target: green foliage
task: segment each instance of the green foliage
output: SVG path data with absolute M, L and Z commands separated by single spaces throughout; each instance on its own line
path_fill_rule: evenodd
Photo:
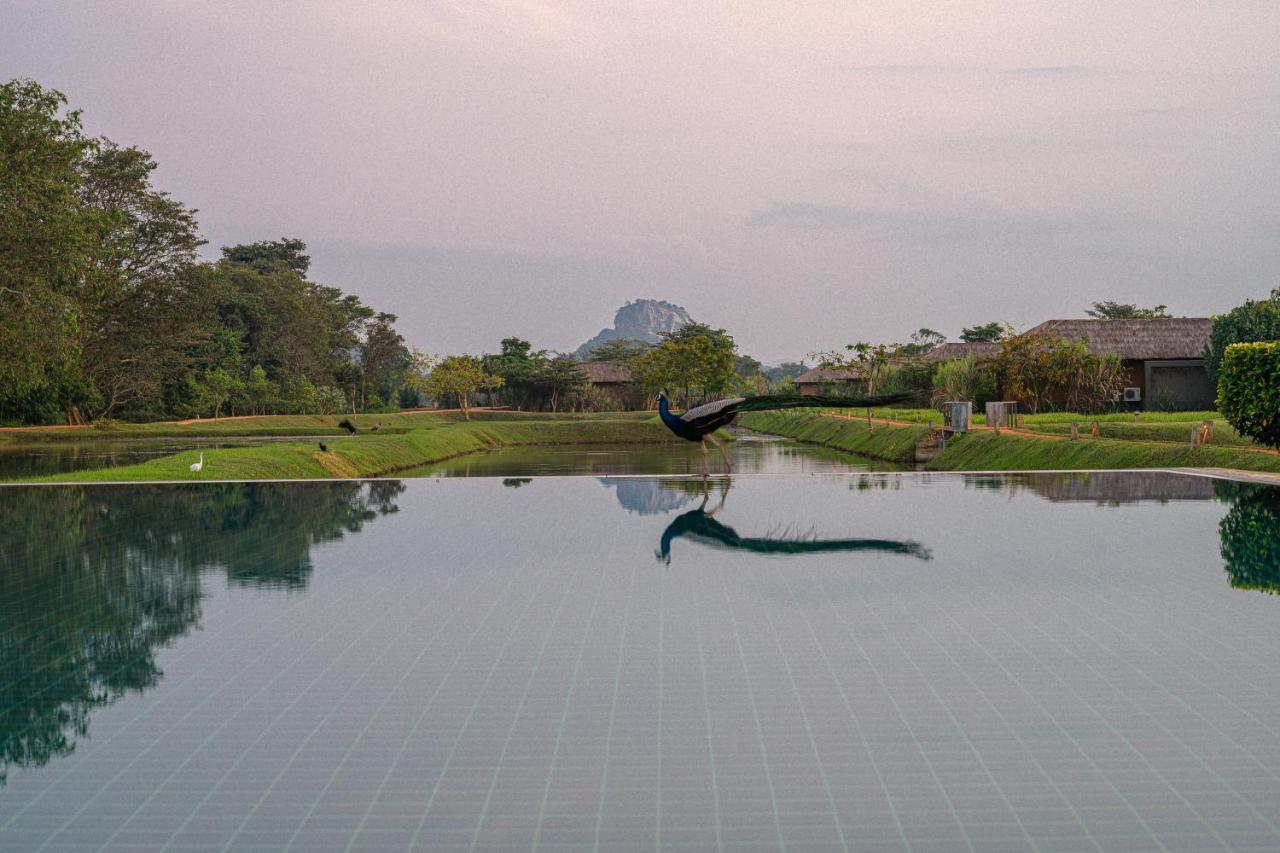
M 1166 311 L 1167 305 L 1157 305 L 1151 308 L 1141 308 L 1134 304 L 1122 303 L 1109 300 L 1100 302 L 1094 302 L 1091 309 L 1084 312 L 1089 316 L 1096 319 L 1153 319 L 1168 318 L 1172 316 Z
M 0 401 L 12 411 L 14 399 L 32 395 L 44 401 L 62 398 L 64 392 L 52 383 L 73 377 L 79 354 L 80 293 L 99 285 L 99 265 L 108 254 L 107 217 L 81 197 L 84 177 L 80 166 L 97 149 L 97 143 L 83 135 L 79 111 L 65 111 L 66 97 L 29 80 L 16 80 L 0 85 L 0 340 Z
M 974 401 L 975 405 L 990 399 L 991 391 L 988 375 L 976 362 L 971 354 L 961 358 L 948 360 L 938 365 L 933 380 L 933 389 L 931 401 L 935 406 L 947 401 Z
M 302 240 L 295 238 L 283 238 L 277 241 L 261 241 L 250 244 L 222 247 L 223 258 L 230 262 L 256 266 L 270 267 L 281 263 L 303 278 L 309 269 L 310 257 L 305 254 L 306 244 Z
M 433 369 L 427 378 L 426 385 L 427 393 L 434 397 L 456 400 L 463 411 L 466 418 L 470 419 L 470 397 L 479 391 L 486 390 L 495 390 L 502 387 L 504 381 L 502 376 L 486 373 L 480 359 L 465 355 L 446 357 Z
M 0 368 L 0 419 L 32 423 L 59 421 L 76 423 L 103 418 L 141 419 L 231 411 L 291 411 L 309 402 L 307 394 L 272 393 L 271 386 L 306 391 L 299 381 L 338 387 L 347 400 L 394 399 L 405 378 L 410 356 L 390 314 L 376 314 L 356 297 L 305 279 L 309 263 L 305 243 L 295 237 L 224 248 L 221 263 L 202 264 L 195 253 L 201 243 L 193 211 L 150 184 L 157 163 L 146 151 L 84 136 L 77 111 L 65 111 L 65 97 L 28 80 L 0 84 Z
M 912 334 L 910 343 L 899 345 L 896 349 L 896 355 L 901 358 L 907 358 L 925 355 L 939 345 L 946 342 L 946 336 L 935 330 L 926 327 L 918 330 Z
M 1271 594 L 1280 594 L 1280 488 L 1232 482 L 1219 482 L 1215 484 L 1216 495 L 1231 505 L 1219 526 L 1220 548 L 1231 587 L 1255 590 Z
M 796 378 L 806 372 L 810 369 L 807 364 L 803 362 L 784 362 L 779 365 L 774 367 L 764 368 L 763 373 L 772 383 L 777 383 L 782 381 Z
M 594 348 L 589 354 L 586 360 L 608 362 L 631 365 L 651 349 L 652 345 L 645 341 L 628 338 L 614 338 Z
M 999 322 L 990 322 L 990 323 L 963 328 L 959 339 L 966 343 L 997 342 L 1001 340 L 1005 333 L 1005 325 Z
M 1219 380 L 1218 407 L 1227 421 L 1241 434 L 1272 447 L 1280 448 L 1280 341 L 1268 342 L 1239 343 L 1228 346 L 1222 359 Z
M 688 407 L 692 400 L 721 394 L 735 387 L 738 379 L 735 369 L 736 345 L 725 330 L 712 328 L 706 324 L 691 323 L 674 332 L 662 333 L 663 340 L 635 363 L 632 374 L 646 391 L 668 388 L 678 393 L 682 407 Z
M 1217 381 L 1225 350 L 1233 343 L 1280 340 L 1280 287 L 1271 292 L 1270 298 L 1263 300 L 1250 300 L 1223 315 L 1214 316 L 1210 340 L 1204 354 L 1206 369 L 1213 380 Z
M 1056 339 L 1044 332 L 1005 336 L 998 352 L 984 365 L 998 397 L 1022 401 L 1034 414 L 1048 404 L 1064 406 L 1070 411 L 1093 412 L 1103 411 L 1112 405 L 1115 396 L 1123 386 L 1122 361 L 1116 354 L 1093 355 L 1085 342 Z

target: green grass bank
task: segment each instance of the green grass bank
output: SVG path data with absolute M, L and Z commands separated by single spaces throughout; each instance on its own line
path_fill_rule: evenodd
M 316 442 L 282 442 L 255 447 L 206 450 L 204 470 L 194 475 L 188 467 L 198 459 L 199 451 L 187 451 L 129 466 L 63 473 L 30 479 L 26 482 L 70 482 L 294 479 L 380 476 L 469 453 L 505 446 L 636 443 L 652 444 L 681 441 L 650 416 L 645 418 L 613 419 L 593 418 L 554 420 L 538 418 L 508 420 L 442 421 L 425 428 L 392 434 L 380 433 L 325 439 L 329 452 L 321 452 Z
M 928 470 L 1001 470 L 1108 469 L 1170 467 L 1228 468 L 1280 473 L 1280 455 L 1254 452 L 1231 446 L 1211 445 L 1193 448 L 1184 443 L 1165 443 L 1138 439 L 1084 438 L 1072 441 L 976 431 L 951 439 L 946 449 L 924 466 Z M 865 422 L 828 417 L 811 413 L 771 412 L 744 415 L 740 423 L 749 428 L 899 463 L 913 461 L 916 442 L 928 432 L 928 426 L 876 424 L 873 431 L 868 431 Z
M 790 437 L 800 441 L 822 445 L 844 451 L 897 463 L 914 463 L 916 443 L 930 431 L 926 424 L 903 426 L 876 424 L 874 429 L 869 431 L 864 422 L 829 417 L 807 412 L 770 411 L 748 413 L 741 416 L 738 422 L 744 427 L 762 432 Z

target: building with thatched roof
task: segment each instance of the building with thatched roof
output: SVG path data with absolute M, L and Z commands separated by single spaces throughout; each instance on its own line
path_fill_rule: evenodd
M 1211 409 L 1215 405 L 1216 387 L 1204 369 L 1203 355 L 1210 339 L 1212 320 L 1208 318 L 1164 318 L 1160 319 L 1082 319 L 1050 320 L 1029 330 L 1026 334 L 1044 334 L 1053 338 L 1086 342 L 1094 355 L 1115 353 L 1122 359 L 1125 370 L 1124 402 L 1136 407 L 1158 409 Z
M 578 366 L 592 386 L 612 386 L 629 385 L 633 380 L 630 369 L 627 365 L 610 362 L 598 361 L 581 362 Z
M 923 355 L 922 359 L 927 363 L 937 363 L 972 356 L 976 362 L 982 362 L 994 356 L 1000 349 L 1000 343 L 984 342 L 967 343 L 961 342 L 945 343 L 936 346 Z
M 851 394 L 863 392 L 866 387 L 866 380 L 862 368 L 856 366 L 847 368 L 831 368 L 815 367 L 796 377 L 793 382 L 800 394 L 810 396 Z
M 593 390 L 611 399 L 611 408 L 621 410 L 644 409 L 646 404 L 645 393 L 635 383 L 630 368 L 624 364 L 602 361 L 587 361 L 577 365 Z

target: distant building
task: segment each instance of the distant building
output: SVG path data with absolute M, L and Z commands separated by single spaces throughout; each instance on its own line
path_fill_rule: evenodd
M 960 342 L 956 343 L 944 343 L 934 347 L 921 358 L 927 363 L 937 363 L 972 356 L 976 362 L 982 362 L 992 357 L 1000 351 L 1000 343 L 984 342 L 969 343 Z
M 1124 368 L 1124 402 L 1135 408 L 1178 410 L 1213 409 L 1216 399 L 1216 388 L 1204 368 L 1203 353 L 1209 342 L 1212 325 L 1211 318 L 1165 318 L 1161 319 L 1085 319 L 1051 320 L 1030 329 L 1027 334 L 1043 333 L 1057 339 L 1086 342 L 1094 356 L 1115 353 L 1121 357 Z
M 835 396 L 859 394 L 865 391 L 866 383 L 863 372 L 860 367 L 840 368 L 831 368 L 815 367 L 796 377 L 793 382 L 800 394 L 810 396 L 835 395 Z
M 607 394 L 615 400 L 618 409 L 629 409 L 644 408 L 644 402 L 640 397 L 640 393 L 635 384 L 629 367 L 618 363 L 599 361 L 588 361 L 578 365 L 581 372 L 585 375 L 590 386 Z

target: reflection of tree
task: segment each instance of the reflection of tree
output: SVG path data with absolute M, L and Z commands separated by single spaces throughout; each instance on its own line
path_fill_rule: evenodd
M 1215 488 L 1218 498 L 1229 503 L 1231 507 L 1219 525 L 1220 549 L 1231 586 L 1240 589 L 1250 589 L 1272 594 L 1280 594 L 1280 488 L 1227 481 L 1215 481 Z
M 186 633 L 200 617 L 201 569 L 223 569 L 233 583 L 303 589 L 311 570 L 310 547 L 355 531 L 378 515 L 396 511 L 394 500 L 405 486 L 392 480 L 367 483 L 251 484 L 158 487 L 39 487 L 4 490 L 5 524 L 0 530 L 0 748 L 0 784 L 9 766 L 38 766 L 73 750 L 76 739 L 87 734 L 90 712 L 126 694 L 155 686 L 163 676 L 154 659 L 157 649 Z

